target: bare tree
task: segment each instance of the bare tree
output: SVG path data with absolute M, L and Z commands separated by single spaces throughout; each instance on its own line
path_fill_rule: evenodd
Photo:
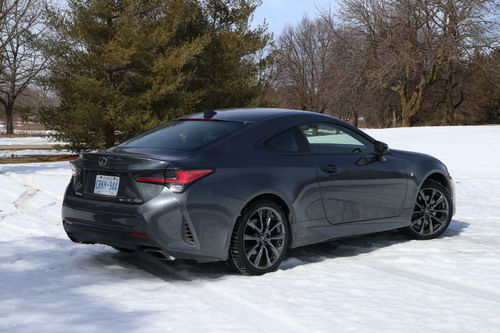
M 440 14 L 435 18 L 436 30 L 439 35 L 445 59 L 441 70 L 444 83 L 444 106 L 443 125 L 451 125 L 455 124 L 455 111 L 464 101 L 464 92 L 461 88 L 463 79 L 461 67 L 473 61 L 476 54 L 490 51 L 498 45 L 498 11 L 500 4 L 496 1 L 472 0 L 434 0 L 429 4 Z
M 324 26 L 320 21 L 304 17 L 297 27 L 288 26 L 278 40 L 279 50 L 277 77 L 277 86 L 283 101 L 283 106 L 324 113 L 334 114 L 336 112 L 332 108 L 330 97 L 333 69 L 331 68 L 332 62 L 333 42 Z
M 3 50 L 12 37 L 11 32 L 10 34 L 8 23 L 20 0 L 14 0 L 10 1 L 6 0 L 0 0 L 0 37 L 1 35 L 0 44 L 0 51 Z M 0 67 L 2 63 L 2 56 L 0 53 Z
M 345 42 L 356 43 L 357 36 L 352 34 L 349 29 L 335 23 L 329 14 L 312 20 L 305 17 L 297 27 L 288 27 L 280 37 L 279 41 L 280 53 L 278 64 L 277 87 L 282 99 L 282 106 L 296 108 L 329 114 L 348 121 L 357 126 L 359 116 L 369 109 L 366 105 L 367 95 L 367 80 L 365 74 L 365 59 L 348 47 Z
M 341 20 L 357 37 L 357 43 L 346 43 L 365 58 L 368 78 L 374 88 L 383 88 L 397 93 L 400 103 L 403 126 L 411 126 L 414 116 L 421 109 L 426 89 L 438 79 L 440 73 L 450 76 L 453 72 L 452 65 L 466 50 L 486 46 L 485 34 L 488 29 L 487 13 L 495 0 L 352 0 L 341 0 Z M 452 116 L 448 113 L 445 118 L 453 122 Z M 449 95 L 453 83 L 450 79 Z M 453 107 L 450 101 L 447 108 Z
M 0 43 L 3 47 L 0 50 L 1 63 L 0 72 L 0 102 L 4 107 L 6 115 L 6 134 L 14 134 L 13 119 L 14 107 L 17 99 L 26 89 L 33 80 L 46 67 L 47 61 L 40 48 L 41 39 L 43 35 L 44 31 L 41 20 L 41 16 L 42 10 L 40 1 L 32 0 L 3 0 L 1 5 L 9 9 L 9 13 L 4 15 L 3 19 L 0 24 L 2 28 L 0 38 Z

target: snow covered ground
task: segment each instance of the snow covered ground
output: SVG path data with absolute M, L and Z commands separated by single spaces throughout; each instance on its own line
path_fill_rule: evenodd
M 49 137 L 38 136 L 34 136 L 32 137 L 0 137 L 0 145 L 2 146 L 19 145 L 28 145 L 47 146 L 51 146 L 55 144 L 61 144 L 58 142 L 51 141 Z
M 458 204 L 457 211 L 448 231 L 439 239 L 428 241 L 408 241 L 394 231 L 314 245 L 291 251 L 279 271 L 259 277 L 245 277 L 228 272 L 222 263 L 203 264 L 181 261 L 163 264 L 138 255 L 123 254 L 105 246 L 72 244 L 67 238 L 60 223 L 61 198 L 71 174 L 67 163 L 0 165 L 0 332 L 303 332 L 500 332 L 500 126 L 481 126 L 367 130 L 369 134 L 392 147 L 430 153 L 446 163 L 456 182 Z
M 20 157 L 32 155 L 53 155 L 70 154 L 71 152 L 64 150 L 57 150 L 51 149 L 55 145 L 65 145 L 65 143 L 57 142 L 46 136 L 33 136 L 31 137 L 0 137 L 0 158 L 5 158 Z

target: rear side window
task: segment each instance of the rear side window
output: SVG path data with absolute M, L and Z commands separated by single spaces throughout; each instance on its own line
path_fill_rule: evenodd
M 282 153 L 308 153 L 309 149 L 303 135 L 296 126 L 282 131 L 276 134 L 264 142 L 264 147 L 265 146 L 277 152 Z
M 207 121 L 179 120 L 181 121 L 173 121 L 160 126 L 150 131 L 140 135 L 122 144 L 121 147 L 148 148 L 161 148 L 179 150 L 193 150 L 204 145 L 217 140 L 241 127 L 243 123 L 235 122 Z

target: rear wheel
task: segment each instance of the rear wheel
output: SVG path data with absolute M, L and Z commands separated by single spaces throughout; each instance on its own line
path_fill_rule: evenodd
M 232 238 L 228 263 L 235 270 L 245 275 L 260 275 L 274 271 L 279 267 L 286 253 L 289 239 L 289 226 L 285 215 L 281 207 L 273 201 L 265 199 L 257 201 L 251 204 L 244 209 L 235 226 Z
M 423 240 L 436 238 L 442 234 L 447 228 L 451 220 L 453 210 L 451 196 L 447 188 L 435 181 L 431 180 L 426 180 L 422 186 L 417 196 L 410 226 L 399 229 L 407 238 Z

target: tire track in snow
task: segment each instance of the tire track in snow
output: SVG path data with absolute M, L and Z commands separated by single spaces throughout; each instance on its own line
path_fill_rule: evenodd
M 472 287 L 468 285 L 457 282 L 449 281 L 436 277 L 430 276 L 415 272 L 393 267 L 386 265 L 377 265 L 362 263 L 361 264 L 378 271 L 402 277 L 408 279 L 436 286 L 458 293 L 464 294 L 485 300 L 500 303 L 500 294 L 491 291 L 487 291 Z
M 0 227 L 8 229 L 17 232 L 28 234 L 34 236 L 38 236 L 43 237 L 48 235 L 44 232 L 33 228 L 28 228 L 12 223 L 6 222 L 7 219 L 17 216 L 21 217 L 26 213 L 21 207 L 24 201 L 28 201 L 32 198 L 37 194 L 25 189 L 22 195 L 21 195 L 12 203 L 16 210 L 17 211 L 1 216 L 0 221 Z
M 38 194 L 42 192 L 40 189 L 35 189 L 31 191 L 29 189 L 25 191 L 26 192 L 13 202 L 14 206 L 21 212 L 26 212 L 27 210 L 28 202 L 32 199 Z M 32 215 L 34 214 L 29 214 Z
M 23 177 L 22 178 L 19 174 L 13 173 L 5 173 L 4 176 L 28 190 L 43 192 L 44 195 L 51 198 L 52 199 L 57 201 L 61 200 L 61 195 L 59 194 L 54 193 L 41 187 L 37 185 L 34 185 L 33 180 L 33 176 L 31 175 Z
M 153 260 L 140 254 L 132 254 L 127 256 L 126 261 L 169 283 L 176 288 L 180 289 L 185 293 L 190 295 L 245 323 L 252 328 L 262 332 L 308 332 L 308 329 L 294 322 L 292 318 L 285 319 L 273 317 L 253 304 L 240 298 L 229 297 L 221 293 L 211 290 L 192 280 L 186 274 L 171 268 L 160 261 Z
M 55 221 L 48 217 L 42 215 L 40 210 L 54 206 L 60 199 L 60 197 L 53 193 L 33 184 L 33 176 L 21 177 L 17 174 L 12 173 L 4 174 L 4 176 L 23 187 L 26 191 L 20 197 L 13 202 L 18 212 L 12 215 L 21 215 L 25 214 L 52 224 L 55 225 L 59 225 L 59 221 Z M 53 200 L 49 203 L 37 208 L 30 207 L 30 201 L 38 195 L 42 195 Z

